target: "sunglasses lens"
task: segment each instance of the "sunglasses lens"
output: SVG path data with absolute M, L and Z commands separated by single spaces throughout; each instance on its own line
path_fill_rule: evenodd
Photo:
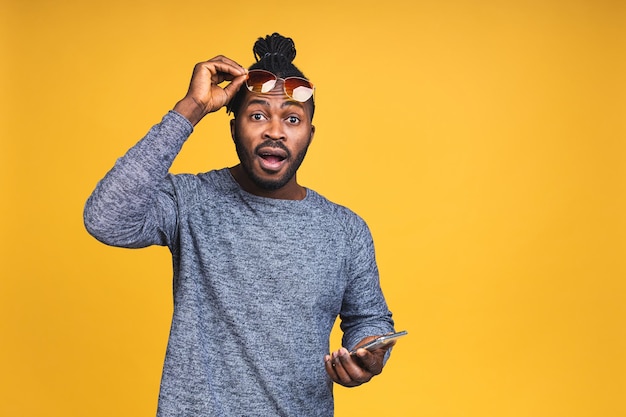
M 285 92 L 291 97 L 297 101 L 301 102 L 305 102 L 312 97 L 314 92 L 314 88 L 312 84 L 307 80 L 302 78 L 295 77 L 292 77 L 285 79 L 284 84 Z
M 276 84 L 277 79 L 276 79 L 275 75 L 269 72 L 261 70 L 253 70 L 248 73 L 248 77 L 246 81 L 246 85 L 249 90 L 253 92 L 260 93 L 266 93 L 272 90 Z
M 273 73 L 263 70 L 250 70 L 246 81 L 246 85 L 249 91 L 257 93 L 268 93 L 276 86 L 277 78 Z M 295 100 L 301 102 L 305 102 L 313 96 L 314 90 L 314 85 L 305 79 L 297 77 L 289 77 L 284 80 L 284 89 L 286 94 Z

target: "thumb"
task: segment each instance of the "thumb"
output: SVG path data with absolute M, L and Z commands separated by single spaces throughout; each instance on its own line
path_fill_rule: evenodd
M 247 74 L 240 76 L 236 77 L 223 89 L 226 94 L 227 98 L 227 103 L 229 103 L 233 98 L 245 82 L 247 78 Z

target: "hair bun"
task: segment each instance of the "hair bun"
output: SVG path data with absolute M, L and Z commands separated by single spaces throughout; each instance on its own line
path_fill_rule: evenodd
M 291 38 L 287 38 L 277 33 L 273 33 L 272 35 L 269 35 L 264 38 L 258 38 L 253 47 L 253 52 L 257 62 L 265 59 L 276 60 L 284 60 L 290 63 L 295 59 L 296 53 L 295 44 Z

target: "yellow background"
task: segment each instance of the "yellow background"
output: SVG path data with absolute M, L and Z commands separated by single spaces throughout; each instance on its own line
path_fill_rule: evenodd
M 384 373 L 359 389 L 336 388 L 337 416 L 377 415 L 443 417 L 532 416 L 597 417 L 626 415 L 626 149 L 625 102 L 626 7 L 623 2 L 606 0 L 540 1 L 427 1 L 423 0 L 274 2 L 246 1 L 2 1 L 0 16 L 2 35 L 0 184 L 1 188 L 0 375 L 0 416 L 110 416 L 154 416 L 171 311 L 171 263 L 166 248 L 129 250 L 106 247 L 88 236 L 82 225 L 82 205 L 99 179 L 185 92 L 194 63 L 223 53 L 246 66 L 252 63 L 252 45 L 257 37 L 276 31 L 294 38 L 298 52 L 296 62 L 317 85 L 316 137 L 299 176 L 301 182 L 364 216 L 375 236 L 383 286 L 399 328 L 411 332 L 397 347 Z M 203 120 L 175 163 L 175 172 L 197 172 L 234 164 L 236 157 L 228 133 L 228 117 L 224 111 Z

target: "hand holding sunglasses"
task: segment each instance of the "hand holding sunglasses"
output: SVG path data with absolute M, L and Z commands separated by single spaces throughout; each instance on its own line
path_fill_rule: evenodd
M 207 61 L 196 64 L 187 93 L 183 99 L 177 103 L 174 109 L 188 119 L 195 126 L 206 114 L 217 111 L 230 101 L 245 81 L 246 70 L 234 61 L 224 56 L 218 56 Z M 225 81 L 231 81 L 223 88 L 219 84 Z

